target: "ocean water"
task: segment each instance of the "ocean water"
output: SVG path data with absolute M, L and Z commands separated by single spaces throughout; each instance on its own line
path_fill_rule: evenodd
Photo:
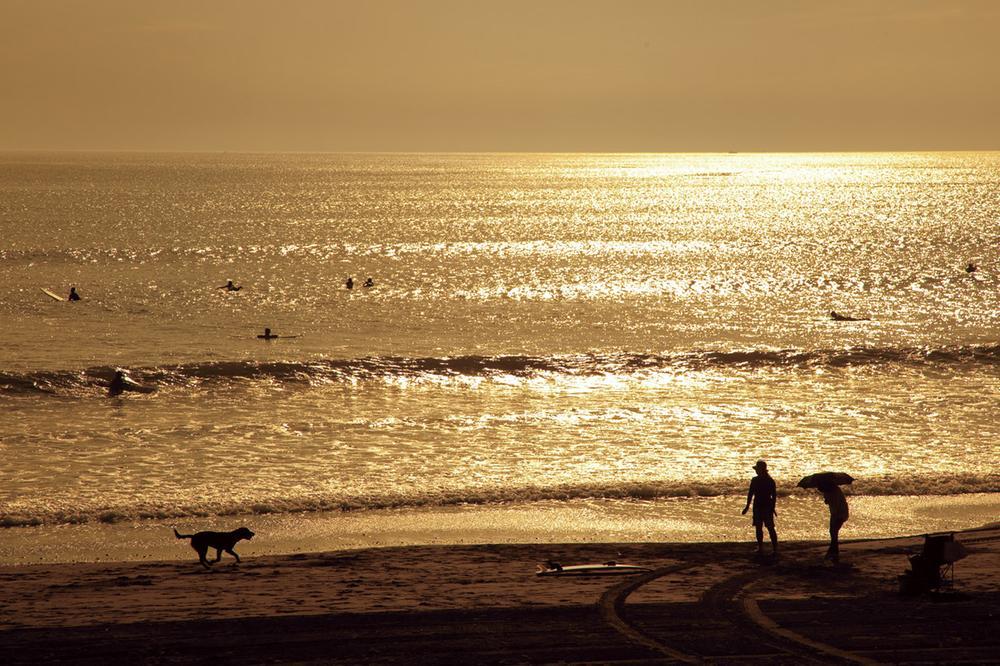
M 672 506 L 703 524 L 690 537 L 716 538 L 710 508 L 731 497 L 739 510 L 754 460 L 767 458 L 783 495 L 805 474 L 829 468 L 852 473 L 856 498 L 1000 496 L 1000 153 L 625 155 L 333 155 L 0 153 L 0 526 L 0 540 L 21 530 L 150 521 L 211 524 L 253 517 L 389 511 L 405 517 L 476 506 L 492 512 L 610 502 L 625 514 Z M 118 367 L 154 391 L 108 398 L 104 385 Z M 65 294 L 72 284 L 84 300 L 58 303 L 39 289 Z M 830 310 L 869 320 L 835 323 Z M 261 341 L 263 327 L 294 338 Z M 237 293 L 217 289 L 229 278 L 244 287 Z M 916 519 L 892 529 L 920 531 Z

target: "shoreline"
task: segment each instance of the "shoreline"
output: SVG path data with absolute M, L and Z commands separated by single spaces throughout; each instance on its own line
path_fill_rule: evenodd
M 670 498 L 655 500 L 580 500 L 407 509 L 245 515 L 28 527 L 12 527 L 0 529 L 0 566 L 50 563 L 184 561 L 193 554 L 188 545 L 173 538 L 173 526 L 186 533 L 204 530 L 230 530 L 245 524 L 259 535 L 251 542 L 241 544 L 240 553 L 251 557 L 406 546 L 494 544 L 696 542 L 708 543 L 747 542 L 753 539 L 749 516 L 740 515 L 744 497 L 721 496 L 698 498 Z M 844 539 L 896 537 L 911 534 L 978 527 L 1000 518 L 1000 493 L 938 496 L 850 496 L 851 517 L 844 529 Z M 827 509 L 818 494 L 779 498 L 778 532 L 781 541 L 824 539 Z
M 602 543 L 415 546 L 256 557 L 244 553 L 238 565 L 228 556 L 211 570 L 201 568 L 192 550 L 185 561 L 0 566 L 0 659 L 11 664 L 63 660 L 89 664 L 123 659 L 185 663 L 207 661 L 251 663 L 509 663 L 721 660 L 727 663 L 793 662 L 808 658 L 887 662 L 916 660 L 949 661 L 984 659 L 1000 650 L 1000 637 L 981 628 L 1000 611 L 1000 524 L 957 534 L 969 555 L 956 565 L 956 583 L 946 602 L 899 596 L 896 577 L 908 568 L 907 553 L 920 551 L 921 537 L 844 542 L 839 567 L 822 562 L 823 541 L 785 542 L 777 563 L 755 560 L 752 542 L 682 543 Z M 534 568 L 548 558 L 568 564 L 613 560 L 650 567 L 652 573 L 639 577 L 537 578 Z

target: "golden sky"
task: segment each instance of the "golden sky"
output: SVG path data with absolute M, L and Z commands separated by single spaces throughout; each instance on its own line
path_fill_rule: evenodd
M 489 0 L 84 0 L 0 0 L 0 149 L 44 149 L 295 151 L 623 151 L 627 152 L 1000 149 L 1000 1 L 986 0 Z

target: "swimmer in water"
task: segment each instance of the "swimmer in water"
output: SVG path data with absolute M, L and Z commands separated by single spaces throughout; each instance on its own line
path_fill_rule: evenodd
M 82 300 L 80 296 L 77 292 L 75 286 L 71 286 L 70 292 L 68 296 L 68 301 L 77 301 Z
M 368 277 L 364 283 L 363 286 L 367 288 L 370 288 L 374 286 L 374 282 L 372 278 Z
M 108 386 L 108 393 L 109 397 L 118 396 L 126 390 L 127 384 L 123 370 L 117 370 L 114 375 Z
M 260 339 L 268 340 L 275 339 L 279 337 L 277 334 L 272 334 L 270 328 L 265 328 L 263 334 L 256 336 Z
M 348 290 L 352 290 L 354 285 L 354 283 L 353 278 L 349 276 L 346 281 L 345 285 Z
M 223 289 L 227 291 L 227 292 L 231 292 L 238 291 L 242 289 L 242 285 L 238 286 L 234 285 L 233 280 L 228 280 L 226 285 L 218 287 L 218 289 Z

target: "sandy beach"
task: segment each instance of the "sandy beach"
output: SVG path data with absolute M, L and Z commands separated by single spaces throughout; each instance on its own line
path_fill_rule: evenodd
M 140 662 L 145 663 L 659 663 L 682 662 L 743 663 L 987 663 L 1000 652 L 1000 637 L 994 629 L 1000 613 L 1000 526 L 957 534 L 969 554 L 956 565 L 954 587 L 938 595 L 900 597 L 897 576 L 908 568 L 907 554 L 920 551 L 922 537 L 849 542 L 839 567 L 822 562 L 823 542 L 786 543 L 778 562 L 755 561 L 752 543 L 422 546 L 244 558 L 238 565 L 229 557 L 205 572 L 192 554 L 190 561 L 37 565 L 0 568 L 0 661 L 7 664 Z M 636 576 L 537 578 L 536 566 L 549 558 L 565 565 L 613 560 L 650 567 L 650 573 Z

